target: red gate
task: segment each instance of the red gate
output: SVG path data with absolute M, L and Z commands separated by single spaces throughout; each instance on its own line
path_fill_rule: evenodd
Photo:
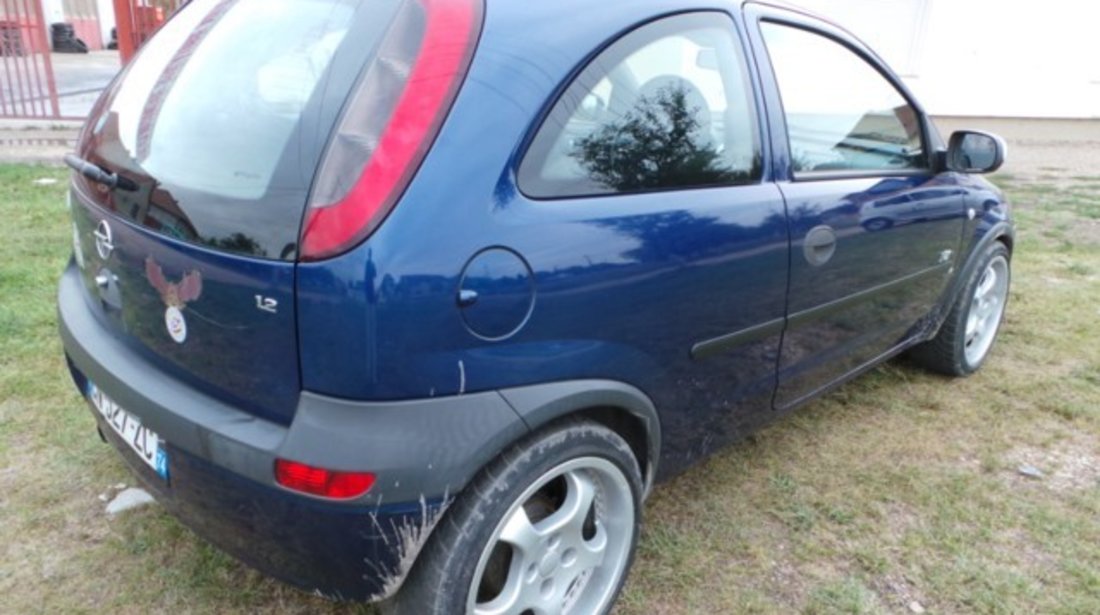
M 123 64 L 129 61 L 138 48 L 151 36 L 178 7 L 188 0 L 114 0 L 119 49 Z
M 59 119 L 63 117 L 51 54 L 50 25 L 45 22 L 42 0 L 0 0 L 0 118 L 34 119 L 38 118 Z M 136 51 L 186 0 L 113 0 L 119 52 L 122 64 L 128 62 Z M 100 19 L 94 0 L 64 0 L 64 21 L 71 25 L 74 35 L 86 43 L 84 50 L 101 48 Z M 81 69 L 66 58 L 67 62 L 59 62 L 63 84 L 72 79 L 72 73 Z M 64 97 L 85 95 L 96 91 L 85 89 L 76 92 L 64 91 Z M 72 116 L 82 114 L 73 110 L 71 99 L 67 98 L 66 114 Z M 104 86 L 113 71 L 102 80 Z
M 60 116 L 60 112 L 56 85 L 54 80 L 50 54 L 50 44 L 47 39 L 42 6 L 40 0 L 0 0 L 0 94 L 0 116 L 19 118 L 55 118 Z

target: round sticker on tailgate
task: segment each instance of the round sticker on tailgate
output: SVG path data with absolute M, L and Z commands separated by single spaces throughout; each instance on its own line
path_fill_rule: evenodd
M 182 343 L 186 340 L 187 334 L 187 325 L 181 310 L 174 306 L 170 306 L 166 309 L 165 316 L 165 322 L 167 330 L 169 334 L 175 342 Z
M 178 283 L 172 283 L 167 280 L 161 267 L 152 256 L 148 256 L 145 261 L 146 278 L 154 289 L 158 291 L 161 299 L 167 307 L 165 314 L 165 323 L 168 333 L 175 342 L 182 344 L 187 339 L 187 326 L 182 311 L 189 302 L 198 300 L 202 292 L 202 276 L 200 272 L 194 270 L 184 275 Z

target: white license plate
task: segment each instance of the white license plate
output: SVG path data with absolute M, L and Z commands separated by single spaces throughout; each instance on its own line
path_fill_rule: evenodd
M 93 405 L 105 419 L 107 423 L 138 456 L 146 464 L 163 478 L 167 479 L 167 456 L 161 445 L 161 439 L 156 433 L 141 424 L 139 419 L 122 408 L 105 394 L 94 383 L 88 382 L 88 396 Z

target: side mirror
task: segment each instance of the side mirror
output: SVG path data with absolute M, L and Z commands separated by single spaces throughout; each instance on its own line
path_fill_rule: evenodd
M 1007 149 L 1005 142 L 999 137 L 988 133 L 973 131 L 959 131 L 951 134 L 946 159 L 946 166 L 951 171 L 962 173 L 992 173 L 1001 167 L 1004 163 Z

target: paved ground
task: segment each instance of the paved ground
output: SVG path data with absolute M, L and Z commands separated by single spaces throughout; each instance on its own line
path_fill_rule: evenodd
M 29 121 L 0 119 L 0 163 L 38 163 L 59 166 L 63 155 L 73 150 L 80 122 Z
M 58 91 L 61 114 L 66 117 L 85 117 L 100 94 L 119 70 L 121 65 L 117 51 L 104 50 L 91 52 L 87 54 L 61 54 L 55 53 L 51 55 Z
M 120 66 L 118 51 L 92 51 L 87 54 L 50 54 L 58 90 L 60 111 L 63 116 L 76 118 L 85 117 L 102 91 L 118 71 Z M 0 118 L 0 162 L 32 162 L 58 165 L 64 153 L 72 151 L 81 120 L 16 120 Z M 0 83 L 5 98 L 9 100 L 13 98 L 10 92 Z
M 50 60 L 53 68 L 59 99 L 59 108 L 62 116 L 76 118 L 85 117 L 100 94 L 121 67 L 118 51 L 103 50 L 82 54 L 54 53 L 50 54 Z M 32 89 L 28 86 L 24 89 L 6 79 L 0 79 L 0 96 L 10 104 L 19 108 L 25 100 L 29 106 L 31 98 L 38 96 L 38 88 Z M 37 65 L 41 67 L 44 62 L 40 56 L 34 56 Z M 12 63 L 10 67 L 13 71 L 16 64 L 23 68 L 23 63 Z M 0 77 L 5 74 L 4 66 L 0 64 Z M 20 75 L 26 79 L 30 76 Z

